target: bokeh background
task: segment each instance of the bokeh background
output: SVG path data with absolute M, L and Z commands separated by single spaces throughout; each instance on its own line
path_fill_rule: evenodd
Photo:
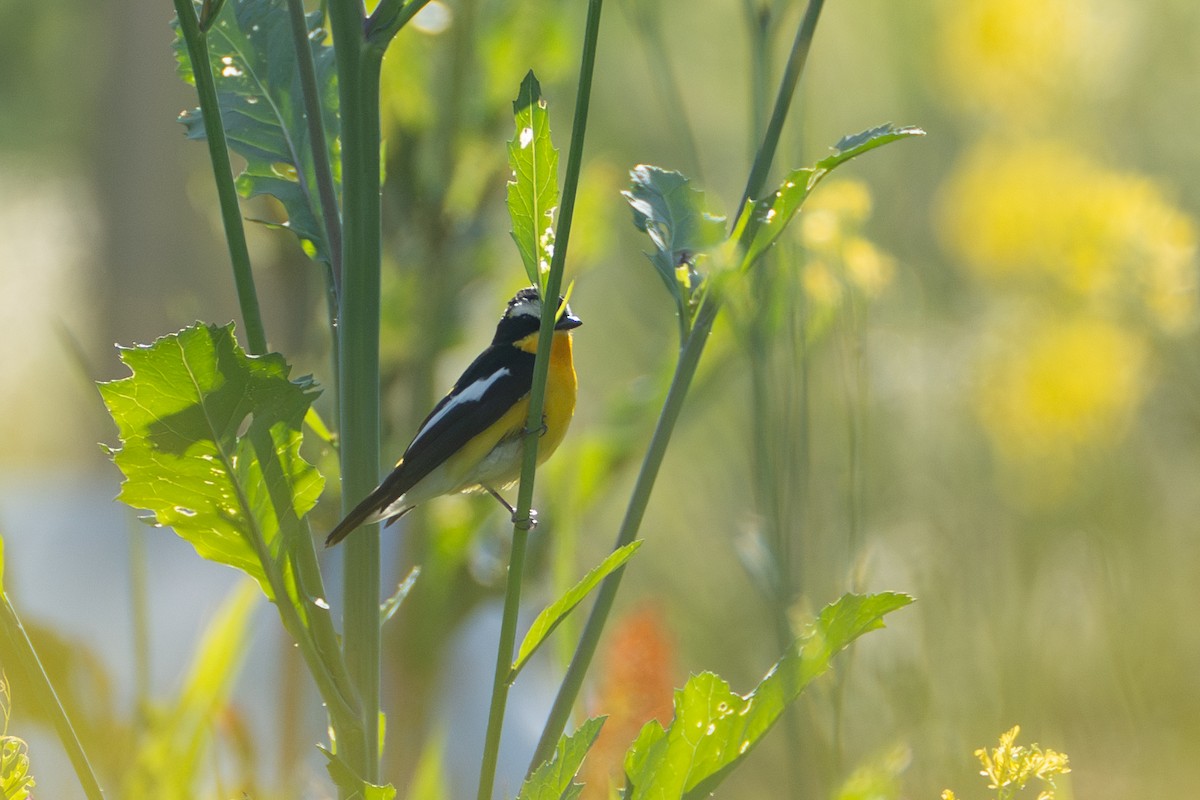
M 819 159 L 839 137 L 887 121 L 921 125 L 930 135 L 865 155 L 823 184 L 763 269 L 733 289 L 667 459 L 585 703 L 612 718 L 587 771 L 596 796 L 642 721 L 669 714 L 670 688 L 709 668 L 747 692 L 779 654 L 788 629 L 846 590 L 904 590 L 919 600 L 857 646 L 721 791 L 721 797 L 882 797 L 989 796 L 971 752 L 1019 722 L 1023 738 L 1071 754 L 1070 797 L 1191 796 L 1200 780 L 1200 546 L 1200 365 L 1196 299 L 1200 86 L 1200 7 L 1191 0 L 842 0 L 826 7 L 774 173 Z M 205 151 L 174 120 L 195 96 L 175 75 L 168 2 L 0 2 L 0 362 L 0 530 L 5 540 L 5 588 L 32 628 L 103 774 L 115 785 L 156 704 L 176 691 L 197 637 L 235 581 L 163 530 L 145 528 L 113 500 L 120 478 L 96 443 L 116 440 L 92 381 L 123 376 L 112 344 L 145 343 L 199 319 L 222 324 L 238 315 Z M 607 4 L 571 256 L 581 397 L 572 436 L 541 474 L 531 610 L 600 559 L 611 543 L 675 355 L 677 326 L 619 193 L 633 164 L 649 163 L 684 171 L 717 213 L 734 210 L 802 5 L 768 0 L 670 0 Z M 445 1 L 400 36 L 385 62 L 385 455 L 397 455 L 432 402 L 488 338 L 504 299 L 523 282 L 503 203 L 512 97 L 530 66 L 542 80 L 560 150 L 568 144 L 584 4 Z M 401 788 L 437 785 L 449 798 L 472 794 L 505 549 L 505 522 L 488 501 L 465 497 L 432 504 L 389 540 L 389 581 L 420 562 L 425 572 L 387 633 L 388 778 Z M 321 797 L 321 715 L 270 610 L 261 608 L 239 692 L 212 715 L 213 768 L 196 782 L 196 796 Z M 252 228 L 252 253 L 272 347 L 327 385 L 329 344 L 321 274 L 284 232 Z M 17 696 L 10 731 L 31 739 L 33 767 L 48 797 L 76 796 L 56 745 Z M 532 731 L 571 643 L 567 629 L 515 702 Z M 331 483 L 312 520 L 319 535 L 339 513 L 335 459 L 312 450 Z M 530 733 L 512 730 L 512 775 Z M 246 216 L 272 218 L 274 207 L 255 202 Z

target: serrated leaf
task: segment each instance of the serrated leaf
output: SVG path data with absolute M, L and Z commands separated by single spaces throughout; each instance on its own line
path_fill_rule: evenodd
M 125 476 L 118 499 L 136 508 L 149 510 L 158 525 L 170 527 L 207 559 L 235 567 L 258 581 L 269 598 L 276 599 L 250 534 L 260 535 L 270 557 L 279 560 L 284 546 L 283 524 L 298 531 L 298 521 L 317 503 L 324 481 L 315 468 L 300 457 L 301 427 L 306 411 L 319 392 L 310 379 L 288 380 L 290 368 L 279 354 L 254 357 L 246 355 L 234 338 L 232 323 L 224 327 L 195 325 L 143 347 L 123 349 L 120 358 L 134 373 L 129 377 L 100 385 L 101 394 L 119 430 L 121 446 L 112 457 Z
M 208 33 L 209 57 L 217 88 L 222 120 L 230 147 L 248 161 L 244 171 L 235 179 L 239 194 L 248 198 L 268 193 L 278 199 L 287 213 L 286 227 L 298 236 L 307 254 L 328 264 L 330 255 L 321 212 L 311 146 L 299 76 L 300 72 L 290 30 L 285 0 L 227 0 Z M 339 131 L 337 80 L 333 46 L 325 45 L 321 11 L 306 15 L 326 139 L 336 192 L 340 193 L 339 160 L 336 156 Z M 179 115 L 189 139 L 205 139 L 204 123 L 198 107 Z M 195 83 L 183 36 L 176 30 L 175 49 L 180 76 L 188 83 Z
M 579 795 L 583 787 L 572 782 L 587 754 L 597 738 L 606 718 L 598 717 L 587 720 L 572 734 L 561 737 L 552 758 L 538 767 L 524 784 L 516 800 L 571 800 Z
M 630 171 L 631 187 L 622 193 L 632 208 L 634 224 L 650 237 L 654 250 L 647 254 L 668 290 L 675 299 L 681 315 L 685 315 L 696 300 L 703 285 L 703 276 L 694 268 L 697 256 L 725 240 L 725 217 L 709 214 L 705 209 L 704 192 L 689 187 L 690 181 L 680 173 L 642 164 Z
M 342 758 L 323 748 L 318 748 L 327 758 L 326 768 L 335 785 L 344 792 L 342 796 L 354 798 L 358 800 L 394 800 L 397 793 L 395 788 L 391 784 L 383 785 L 373 784 L 361 778 Z
M 912 598 L 902 594 L 886 593 L 871 595 L 847 594 L 826 608 L 749 695 L 735 694 L 724 680 L 711 672 L 693 676 L 674 698 L 675 717 L 668 729 L 654 720 L 646 724 L 627 753 L 625 763 L 630 800 L 686 798 L 690 800 L 705 797 L 746 757 L 805 687 L 828 669 L 833 656 L 862 634 L 883 626 L 882 616 L 912 602 Z
M 754 204 L 752 218 L 746 228 L 751 238 L 742 262 L 742 269 L 748 268 L 777 240 L 816 185 L 836 167 L 868 151 L 900 139 L 924 135 L 924 131 L 915 127 L 897 127 L 889 123 L 859 133 L 844 137 L 833 147 L 833 153 L 810 167 L 799 168 L 789 173 L 776 192 Z
M 508 681 L 510 685 L 528 660 L 545 641 L 548 636 L 601 581 L 615 570 L 623 566 L 642 544 L 640 539 L 613 551 L 598 565 L 537 616 L 523 640 L 510 670 Z
M 554 239 L 554 218 L 559 202 L 558 175 L 558 151 L 552 146 L 547 105 L 541 94 L 541 87 L 531 69 L 525 76 L 513 105 L 515 136 L 508 144 L 509 165 L 514 178 L 507 183 L 507 203 L 512 225 L 512 233 L 531 283 L 543 288 L 553 255 Z

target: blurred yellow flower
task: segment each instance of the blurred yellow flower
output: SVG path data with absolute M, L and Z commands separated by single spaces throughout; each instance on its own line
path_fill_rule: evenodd
M 868 298 L 875 298 L 890 284 L 894 273 L 893 259 L 858 233 L 871 213 L 872 201 L 868 188 L 862 182 L 843 180 L 827 183 L 806 202 L 800 218 L 800 238 L 807 255 L 802 280 L 806 295 L 815 305 L 833 307 L 842 304 L 847 289 L 856 290 Z
M 983 143 L 958 167 L 947 182 L 940 202 L 939 227 L 945 247 L 972 273 L 1000 288 L 1057 293 L 1062 299 L 1104 315 L 1142 315 L 1162 330 L 1178 332 L 1196 318 L 1196 268 L 1197 234 L 1193 220 L 1167 200 L 1160 186 L 1145 176 L 1111 170 L 1083 156 L 1072 146 L 1054 141 L 1023 144 Z
M 1130 26 L 1126 24 L 1124 9 L 1103 0 L 950 0 L 943 4 L 936 33 L 936 75 L 945 83 L 946 96 L 961 108 L 992 114 L 1003 114 L 1008 124 L 1041 120 L 1056 113 L 1082 90 L 1102 89 L 1113 80 L 1113 68 L 1120 64 Z
M 985 361 L 977 405 L 985 430 L 1000 454 L 1020 464 L 1033 464 L 1044 470 L 1068 465 L 1082 445 L 1112 443 L 1122 435 L 1141 398 L 1145 381 L 1147 348 L 1142 338 L 1109 322 L 1089 317 L 1048 319 L 1018 326 L 1019 336 L 1005 336 L 1006 348 Z

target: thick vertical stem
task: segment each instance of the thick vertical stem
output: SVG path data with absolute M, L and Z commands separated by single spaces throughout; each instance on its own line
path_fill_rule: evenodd
M 376 486 L 379 476 L 379 388 L 380 264 L 381 258 L 379 81 L 382 51 L 366 45 L 363 38 L 364 11 L 359 0 L 332 0 L 329 6 L 339 77 L 339 98 L 342 121 L 343 197 L 343 279 L 339 302 L 339 419 L 344 510 L 348 510 Z M 375 527 L 347 540 L 345 547 L 343 633 L 347 666 L 361 702 L 363 741 L 341 742 L 343 757 L 366 781 L 379 782 L 380 628 L 379 538 Z

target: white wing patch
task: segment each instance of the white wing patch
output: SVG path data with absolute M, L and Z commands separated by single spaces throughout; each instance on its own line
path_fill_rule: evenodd
M 506 366 L 483 378 L 478 380 L 463 389 L 441 408 L 438 412 L 428 419 L 426 423 L 417 433 L 409 447 L 411 449 L 450 412 L 466 404 L 480 402 L 494 383 L 512 373 Z

